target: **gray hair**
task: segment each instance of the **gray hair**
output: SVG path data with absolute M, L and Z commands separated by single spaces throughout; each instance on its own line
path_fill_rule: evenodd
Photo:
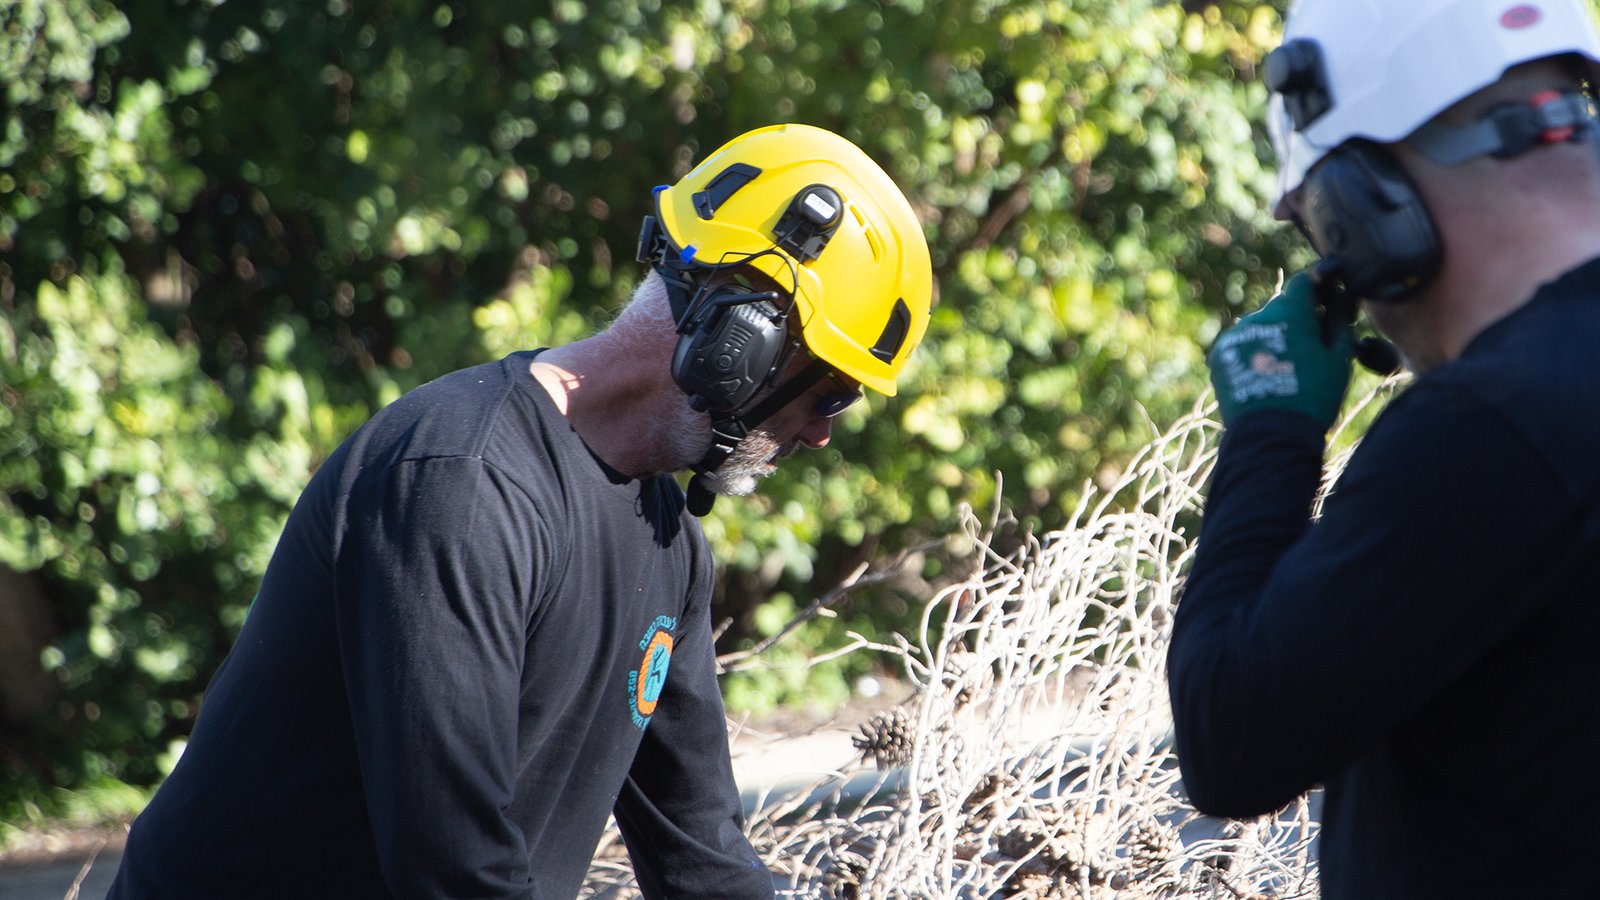
M 643 343 L 657 342 L 667 338 L 676 339 L 676 321 L 672 313 L 664 281 L 657 272 L 651 269 L 636 287 L 628 303 L 623 307 L 603 334 L 608 341 L 635 347 Z
M 638 358 L 641 354 L 662 359 L 664 367 L 669 366 L 678 336 L 664 280 L 652 269 L 636 287 L 629 301 L 619 312 L 608 328 L 597 337 L 615 353 L 627 358 Z M 687 469 L 705 455 L 712 443 L 708 416 L 689 407 L 687 395 L 680 394 L 680 402 L 668 404 L 665 410 L 644 424 L 641 439 L 658 448 L 661 454 L 657 461 L 660 471 L 670 472 Z

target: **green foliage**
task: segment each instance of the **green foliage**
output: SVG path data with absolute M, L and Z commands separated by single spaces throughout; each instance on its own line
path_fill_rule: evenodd
M 12 799 L 0 805 L 0 855 L 25 845 L 42 833 L 47 834 L 55 829 L 117 828 L 137 815 L 148 802 L 151 790 L 132 786 L 113 779 L 99 779 L 77 785 L 72 789 L 55 789 L 24 799 Z
M 813 598 L 863 562 L 946 532 L 962 503 L 987 509 L 999 498 L 1034 528 L 1061 523 L 1088 482 L 1113 478 L 1143 441 L 1205 388 L 1201 349 L 1236 313 L 1265 298 L 1296 242 L 1262 213 L 1268 185 L 1256 66 L 1279 26 L 1273 6 L 1212 5 L 1199 14 L 1156 0 L 882 0 L 567 0 L 530 7 L 434 0 L 217 3 L 207 0 L 19 0 L 0 6 L 0 312 L 0 562 L 45 577 L 60 635 L 44 656 L 66 690 L 58 710 L 0 738 L 6 784 L 82 784 L 105 776 L 152 783 L 190 728 L 201 690 L 236 633 L 290 504 L 320 461 L 374 410 L 425 379 L 517 349 L 571 341 L 604 323 L 640 275 L 631 254 L 652 185 L 671 181 L 722 140 L 772 121 L 805 121 L 844 133 L 881 161 L 915 203 L 932 245 L 940 296 L 928 337 L 896 399 L 874 397 L 839 420 L 830 448 L 796 459 L 749 502 L 721 504 L 705 526 L 723 562 L 730 648 L 750 644 L 788 597 Z M 923 601 L 884 584 L 789 638 L 793 654 L 836 643 L 845 626 L 869 633 L 902 626 Z M 813 670 L 804 684 L 729 686 L 752 705 L 799 693 L 838 697 L 841 675 Z M 902 585 L 938 581 L 948 561 L 933 553 Z
M 824 677 L 818 677 L 811 658 L 814 648 L 831 640 L 833 630 L 827 627 L 827 619 L 814 619 L 799 626 L 787 639 L 762 652 L 758 664 L 727 678 L 724 694 L 725 704 L 730 711 L 762 715 L 781 707 L 817 712 L 830 712 L 849 698 L 848 682 L 844 676 L 864 673 L 864 660 L 849 658 L 846 665 L 829 666 Z M 764 639 L 777 635 L 799 612 L 792 597 L 787 594 L 778 594 L 754 612 L 755 636 Z
M 144 744 L 165 742 L 190 714 L 193 700 L 213 664 L 228 604 L 216 602 L 213 569 L 218 562 L 236 586 L 260 573 L 226 561 L 230 529 L 248 509 L 238 476 L 213 431 L 227 413 L 228 400 L 212 381 L 198 375 L 197 352 L 175 344 L 146 318 L 123 273 L 112 264 L 102 273 L 67 276 L 60 285 L 45 281 L 0 324 L 0 563 L 20 571 L 42 568 L 53 584 L 51 595 L 68 630 L 42 657 L 66 691 L 56 735 L 84 753 L 79 759 L 57 759 L 50 775 L 63 782 L 112 776 L 149 780 L 157 775 Z

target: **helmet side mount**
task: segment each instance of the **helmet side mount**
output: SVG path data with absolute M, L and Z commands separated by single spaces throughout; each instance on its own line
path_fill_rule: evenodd
M 778 221 L 773 232 L 775 243 L 803 264 L 817 259 L 843 220 L 844 204 L 838 192 L 832 187 L 821 184 L 813 184 L 804 188 L 795 195 Z
M 1333 108 L 1333 98 L 1325 58 L 1320 44 L 1309 38 L 1294 38 L 1269 53 L 1264 63 L 1264 76 L 1267 87 L 1281 96 L 1296 131 L 1304 131 Z

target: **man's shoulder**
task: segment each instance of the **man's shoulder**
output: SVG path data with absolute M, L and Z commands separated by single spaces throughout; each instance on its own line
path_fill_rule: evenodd
M 508 441 L 497 439 L 497 432 L 509 429 L 520 432 L 514 443 L 527 445 L 532 432 L 540 431 L 550 412 L 539 390 L 526 370 L 530 355 L 522 352 L 497 361 L 457 370 L 414 388 L 382 409 L 358 433 L 357 438 L 373 452 L 393 452 L 395 460 L 462 456 L 494 461 L 491 457 Z
M 1417 380 L 1424 396 L 1473 395 L 1513 418 L 1550 415 L 1558 410 L 1593 409 L 1600 403 L 1600 294 L 1575 289 L 1577 285 L 1547 287 L 1522 307 L 1484 331 L 1459 358 Z
M 410 390 L 381 410 L 378 417 L 414 418 L 431 414 L 440 414 L 470 417 L 473 412 L 487 408 L 503 396 L 521 390 L 533 381 L 527 371 L 527 363 L 531 362 L 531 354 L 517 353 L 501 359 L 449 372 Z
M 1593 447 L 1600 446 L 1600 418 L 1592 414 L 1600 402 L 1600 296 L 1576 310 L 1568 298 L 1542 297 L 1507 320 L 1461 358 L 1424 374 L 1396 397 L 1363 440 L 1387 458 L 1414 456 L 1422 460 L 1442 454 L 1493 454 L 1496 448 L 1517 452 L 1526 466 L 1541 458 L 1564 480 L 1588 483 Z

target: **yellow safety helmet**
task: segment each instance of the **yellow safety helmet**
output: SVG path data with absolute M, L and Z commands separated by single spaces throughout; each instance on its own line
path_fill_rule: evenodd
M 746 263 L 792 291 L 804 342 L 811 353 L 841 373 L 884 395 L 895 395 L 897 377 L 927 328 L 932 290 L 931 262 L 925 238 L 908 201 L 882 168 L 849 140 L 824 129 L 798 124 L 762 127 L 729 141 L 672 186 L 656 190 L 656 219 L 679 266 L 713 268 Z

